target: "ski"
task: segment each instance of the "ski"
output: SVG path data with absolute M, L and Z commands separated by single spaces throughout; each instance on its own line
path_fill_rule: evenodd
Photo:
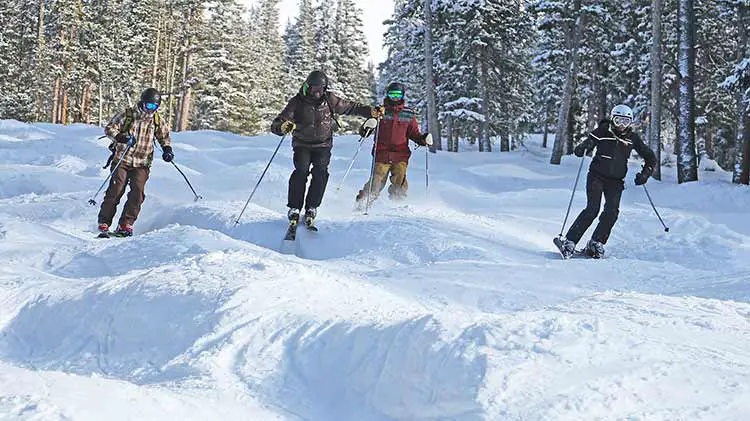
M 296 221 L 291 221 L 287 229 L 284 239 L 284 241 L 295 241 L 296 237 L 297 223 Z

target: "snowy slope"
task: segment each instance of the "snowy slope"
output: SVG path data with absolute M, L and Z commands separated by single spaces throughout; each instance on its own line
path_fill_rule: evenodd
M 521 152 L 481 154 L 474 152 L 430 154 L 430 192 L 424 192 L 425 153 L 417 149 L 410 167 L 411 200 L 401 205 L 380 199 L 367 217 L 352 211 L 353 198 L 369 172 L 369 157 L 363 152 L 339 195 L 335 190 L 358 144 L 351 136 L 336 139 L 329 190 L 319 214 L 319 234 L 299 230 L 296 254 L 279 253 L 285 223 L 286 182 L 292 167 L 290 145 L 284 145 L 239 226 L 233 222 L 278 142 L 278 137 L 248 138 L 216 132 L 179 133 L 174 136 L 176 160 L 205 200 L 196 202 L 178 172 L 160 160 L 154 166 L 134 238 L 102 240 L 93 238 L 97 210 L 86 203 L 105 177 L 106 142 L 98 128 L 80 125 L 67 127 L 0 120 L 0 419 L 23 420 L 428 420 L 583 420 L 606 419 L 661 420 L 741 420 L 750 417 L 750 226 L 745 217 L 750 201 L 748 188 L 730 185 L 728 173 L 705 172 L 700 183 L 677 186 L 672 178 L 647 185 L 671 231 L 665 235 L 642 190 L 627 182 L 620 217 L 603 260 L 560 260 L 550 240 L 559 232 L 579 161 L 568 156 L 560 167 L 548 165 L 548 152 L 531 141 Z M 580 185 L 571 219 L 585 203 Z

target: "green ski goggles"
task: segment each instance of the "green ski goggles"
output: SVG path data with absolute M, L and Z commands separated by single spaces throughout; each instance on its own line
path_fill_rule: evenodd
M 387 97 L 392 100 L 397 101 L 403 99 L 404 95 L 403 91 L 399 90 L 393 90 L 387 92 Z

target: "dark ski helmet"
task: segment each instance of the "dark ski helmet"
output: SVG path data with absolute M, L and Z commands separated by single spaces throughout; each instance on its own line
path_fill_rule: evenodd
M 155 111 L 159 108 L 161 101 L 161 96 L 158 90 L 154 88 L 148 88 L 142 92 L 140 98 L 138 105 L 141 110 L 146 111 Z
M 320 96 L 327 91 L 328 85 L 328 79 L 324 72 L 319 70 L 315 70 L 310 73 L 305 81 L 303 85 L 303 95 L 308 96 Z
M 392 103 L 402 103 L 405 99 L 406 88 L 404 84 L 397 82 L 392 82 L 386 87 L 385 96 L 386 100 Z

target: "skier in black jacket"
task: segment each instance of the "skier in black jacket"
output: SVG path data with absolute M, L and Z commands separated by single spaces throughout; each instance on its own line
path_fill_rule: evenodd
M 587 139 L 574 148 L 575 156 L 582 157 L 596 148 L 596 153 L 590 166 L 587 181 L 587 206 L 579 215 L 562 240 L 561 252 L 572 256 L 576 244 L 593 222 L 599 213 L 603 193 L 605 200 L 604 208 L 599 217 L 599 222 L 584 251 L 590 256 L 599 259 L 604 253 L 604 246 L 618 217 L 620 200 L 624 186 L 624 179 L 628 170 L 627 165 L 630 154 L 634 148 L 645 161 L 643 168 L 635 177 L 635 185 L 645 184 L 657 164 L 655 155 L 636 133 L 632 130 L 633 112 L 631 108 L 625 105 L 618 105 L 612 109 L 609 120 L 602 120 L 597 128 L 588 135 Z

